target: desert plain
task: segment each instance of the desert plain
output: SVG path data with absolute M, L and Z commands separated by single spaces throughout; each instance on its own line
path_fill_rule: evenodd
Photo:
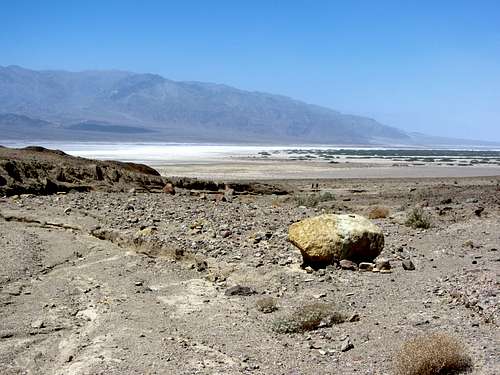
M 350 168 L 308 160 L 244 159 L 222 163 L 153 164 L 162 176 L 144 168 L 73 158 L 41 149 L 19 152 L 0 148 L 0 250 L 0 374 L 393 374 L 402 344 L 413 338 L 442 332 L 459 340 L 471 361 L 469 374 L 499 374 L 499 351 L 500 167 L 496 166 L 415 166 L 373 165 L 371 161 L 351 161 Z M 387 272 L 364 271 L 335 263 L 321 268 L 303 267 L 301 252 L 288 241 L 288 227 L 297 221 L 322 214 L 359 214 L 367 217 L 384 232 L 385 244 L 379 258 L 391 264 Z M 342 318 L 295 331 L 292 327 L 305 307 L 337 313 Z M 425 218 L 429 227 L 412 227 L 407 218 L 416 210 Z

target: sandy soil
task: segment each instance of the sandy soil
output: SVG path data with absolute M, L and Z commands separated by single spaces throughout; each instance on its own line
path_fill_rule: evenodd
M 208 194 L 197 195 L 181 190 L 175 195 L 144 193 L 72 193 L 43 196 L 23 195 L 0 199 L 0 252 L 0 374 L 391 374 L 395 354 L 405 339 L 440 330 L 461 338 L 474 363 L 473 374 L 499 374 L 498 286 L 500 237 L 500 177 L 477 178 L 320 180 L 318 190 L 331 193 L 335 198 L 311 207 L 300 206 L 294 196 L 236 196 L 226 203 Z M 381 205 L 390 209 L 390 216 L 373 221 L 383 229 L 387 243 L 382 255 L 391 261 L 392 273 L 383 274 L 343 270 L 333 267 L 316 271 L 302 269 L 300 252 L 285 240 L 289 223 L 323 212 L 354 212 L 366 215 L 373 207 Z M 274 323 L 298 307 L 311 302 L 331 302 L 341 313 L 358 319 L 305 333 L 283 334 L 273 330 Z M 416 206 L 422 206 L 433 222 L 428 230 L 411 229 L 403 224 L 407 213 Z M 255 303 L 265 295 L 275 298 L 279 310 L 266 314 L 258 310 Z M 287 180 L 287 185 L 297 194 L 313 194 L 310 180 Z M 236 285 L 249 286 L 256 294 L 227 296 L 227 289 Z M 417 268 L 406 272 L 400 264 L 410 258 Z M 354 345 L 349 351 L 340 350 L 347 337 Z M 274 173 L 267 177 L 282 177 Z

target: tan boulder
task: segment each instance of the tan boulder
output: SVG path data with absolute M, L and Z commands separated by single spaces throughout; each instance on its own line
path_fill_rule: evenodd
M 165 184 L 163 188 L 163 192 L 171 195 L 175 195 L 175 188 L 172 183 L 169 182 Z
M 348 214 L 337 215 L 331 214 L 326 214 L 308 218 L 293 224 L 289 227 L 288 240 L 300 249 L 305 264 L 330 264 L 335 261 L 347 259 L 357 263 L 365 261 L 370 262 L 380 254 L 384 245 L 384 237 L 382 231 L 368 219 L 360 215 Z

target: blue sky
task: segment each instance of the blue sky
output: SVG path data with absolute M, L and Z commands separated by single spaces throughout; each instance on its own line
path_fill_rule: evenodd
M 208 1 L 91 1 L 42 1 L 4 0 L 0 8 L 0 65 L 18 65 L 35 69 L 115 69 L 157 73 L 174 80 L 194 80 L 224 83 L 244 89 L 282 94 L 349 113 L 370 116 L 388 125 L 438 135 L 500 141 L 500 1 L 382 1 L 326 1 L 258 0 Z

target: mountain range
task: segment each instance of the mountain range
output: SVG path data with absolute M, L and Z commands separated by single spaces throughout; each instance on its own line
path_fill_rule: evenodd
M 143 74 L 121 71 L 87 71 L 79 72 L 57 71 L 35 71 L 16 66 L 0 67 L 0 140 L 107 141 L 205 142 L 295 144 L 378 145 L 413 145 L 438 143 L 443 145 L 464 144 L 474 144 L 478 142 L 433 137 L 410 133 L 382 124 L 371 118 L 341 113 L 331 109 L 302 102 L 285 96 L 246 91 L 220 84 L 170 80 L 155 74 Z

